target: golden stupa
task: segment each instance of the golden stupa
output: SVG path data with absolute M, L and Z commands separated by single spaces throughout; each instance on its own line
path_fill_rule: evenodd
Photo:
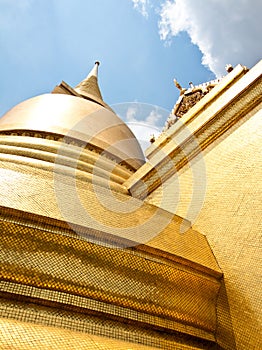
M 259 248 L 259 239 L 261 232 L 261 81 L 262 61 L 251 69 L 238 65 L 220 80 L 188 89 L 182 89 L 179 99 L 163 132 L 146 151 L 146 161 L 138 142 L 128 127 L 103 100 L 97 81 L 98 61 L 89 75 L 74 88 L 63 81 L 52 92 L 29 99 L 15 106 L 0 119 L 0 153 L 1 173 L 0 210 L 1 250 L 0 349 L 232 349 L 260 349 L 261 305 L 261 274 Z

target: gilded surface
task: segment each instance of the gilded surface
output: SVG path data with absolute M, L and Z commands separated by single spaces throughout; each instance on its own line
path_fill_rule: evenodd
M 99 88 L 97 82 L 97 77 L 93 76 L 92 76 L 87 80 L 82 82 L 74 89 L 79 93 L 85 95 L 85 93 L 90 93 L 95 97 L 99 99 L 97 100 L 102 100 L 102 96 Z
M 204 206 L 195 224 L 195 229 L 191 228 L 183 205 L 190 199 L 187 160 L 180 151 L 186 147 L 190 158 L 194 158 L 199 151 L 186 135 L 180 135 L 176 147 L 169 139 L 179 135 L 180 127 L 174 125 L 167 139 L 158 142 L 162 152 L 153 149 L 149 161 L 130 178 L 128 170 L 112 164 L 108 155 L 112 153 L 116 159 L 124 154 L 107 146 L 129 135 L 125 125 L 120 123 L 113 133 L 114 117 L 106 118 L 111 112 L 106 110 L 97 126 L 90 117 L 87 130 L 94 136 L 101 131 L 99 146 L 94 141 L 95 150 L 87 149 L 79 158 L 72 156 L 79 144 L 71 144 L 58 162 L 55 156 L 58 142 L 57 134 L 63 135 L 88 112 L 90 116 L 98 107 L 92 102 L 70 95 L 50 95 L 29 100 L 10 111 L 0 123 L 4 132 L 16 132 L 17 136 L 7 135 L 0 138 L 1 160 L 0 225 L 1 234 L 0 329 L 0 348 L 127 349 L 147 348 L 180 349 L 217 349 L 217 343 L 226 349 L 259 348 L 260 311 L 258 238 L 261 227 L 261 207 L 256 199 L 259 189 L 259 160 L 254 158 L 260 149 L 256 143 L 260 135 L 257 127 L 259 115 L 255 113 L 261 94 L 257 67 L 238 80 L 245 70 L 238 67 L 222 85 L 210 93 L 210 105 L 205 97 L 185 115 L 189 130 L 198 140 L 205 157 L 209 182 Z M 184 219 L 160 208 L 170 209 L 174 170 L 181 170 L 179 181 L 185 184 L 177 211 Z M 131 159 L 141 152 L 133 135 L 134 145 L 128 144 Z M 127 195 L 123 181 L 134 196 L 142 198 L 152 191 L 148 199 L 156 206 Z M 95 154 L 99 147 L 106 148 L 107 154 L 98 165 Z M 206 234 L 225 274 L 224 278 L 205 237 L 194 229 Z M 161 185 L 161 180 L 171 193 L 162 203 L 164 192 L 155 189 Z M 84 142 L 93 143 L 81 136 L 81 127 L 73 136 Z M 54 125 L 47 117 L 57 116 L 61 125 Z M 47 135 L 53 140 L 40 140 L 38 133 Z M 140 162 L 128 164 L 134 169 L 144 162 L 138 157 Z
M 217 339 L 224 348 L 230 349 L 234 348 L 234 342 L 230 328 L 230 314 L 232 319 L 232 325 L 237 349 L 261 349 L 261 338 L 260 334 L 262 321 L 261 308 L 261 249 L 262 215 L 261 200 L 262 196 L 261 183 L 262 172 L 261 149 L 261 105 L 257 105 L 255 109 L 251 110 L 222 137 L 215 142 L 203 153 L 207 176 L 207 191 L 203 205 L 193 227 L 206 235 L 213 251 L 224 274 L 225 288 L 221 290 L 222 294 L 218 301 L 218 317 L 219 321 Z M 191 169 L 185 167 L 179 176 L 180 201 L 176 208 L 176 213 L 182 216 L 187 216 L 187 208 L 192 199 L 192 191 L 194 184 L 192 178 Z M 172 210 L 174 197 L 172 193 L 177 190 L 178 177 L 172 177 L 165 184 L 167 196 L 163 207 L 168 210 Z M 155 204 L 161 203 L 161 191 L 157 190 L 150 196 L 150 201 Z M 246 93 L 248 100 L 253 97 L 251 88 Z M 261 96 L 262 89 L 261 84 L 257 86 L 257 94 Z
M 84 96 L 91 94 L 98 102 L 102 100 L 103 102 L 103 100 L 100 89 L 98 83 L 98 67 L 100 63 L 96 61 L 94 66 L 86 78 L 77 85 L 74 90 Z
M 158 208 L 127 195 L 122 184 L 130 175 L 130 170 L 91 149 L 80 149 L 78 144 L 70 144 L 57 161 L 56 154 L 59 149 L 59 139 L 48 140 L 49 133 L 45 139 L 26 133 L 0 136 L 1 186 L 1 251 L 0 255 L 2 268 L 0 288 L 1 292 L 0 315 L 9 319 L 5 323 L 16 334 L 34 332 L 35 327 L 41 332 L 46 332 L 45 326 L 55 326 L 97 335 L 114 337 L 115 343 L 128 340 L 162 348 L 194 348 L 200 345 L 208 349 L 214 345 L 216 324 L 216 301 L 220 285 L 221 272 L 204 236 L 189 228 L 184 235 L 180 235 L 180 227 L 185 221 Z M 40 338 L 32 338 L 33 346 L 38 346 Z M 54 338 L 63 331 L 58 329 L 53 331 Z M 12 318 L 22 323 L 10 325 Z M 6 333 L 4 343 L 8 345 L 10 340 Z M 46 343 L 55 344 L 55 340 L 47 338 Z M 87 337 L 79 346 L 91 342 Z M 100 338 L 99 345 L 104 344 Z M 110 343 L 108 338 L 105 343 Z
M 20 130 L 29 131 L 42 132 L 75 138 L 89 144 L 93 144 L 109 153 L 111 152 L 118 159 L 124 160 L 136 169 L 144 163 L 144 155 L 138 142 L 131 131 L 116 114 L 109 110 L 94 102 L 78 97 L 61 94 L 44 94 L 27 100 L 14 107 L 3 116 L 0 120 L 0 130 L 13 131 Z
M 113 321 L 123 340 L 123 332 L 120 325 L 124 320 L 128 321 L 131 341 L 134 341 L 134 334 L 141 334 L 141 342 L 148 345 L 158 344 L 161 348 L 176 348 L 176 341 L 180 340 L 184 344 L 201 344 L 207 342 L 205 347 L 210 348 L 216 326 L 216 299 L 220 284 L 214 277 L 195 271 L 191 268 L 173 263 L 160 257 L 143 254 L 139 251 L 116 249 L 97 245 L 71 235 L 65 229 L 55 234 L 43 223 L 43 229 L 30 227 L 30 219 L 26 225 L 10 223 L 8 214 L 1 223 L 1 278 L 0 289 L 1 293 L 0 314 L 4 317 L 14 318 L 18 320 L 40 324 L 59 326 L 55 309 L 65 310 L 60 315 L 61 327 L 80 331 L 82 322 L 86 325 L 84 331 L 106 336 L 104 328 L 106 321 L 110 330 Z M 75 320 L 72 324 L 67 320 L 66 312 L 70 312 Z M 26 307 L 28 302 L 35 305 L 31 310 Z M 80 314 L 84 314 L 81 322 L 77 320 Z M 95 332 L 92 325 L 97 324 Z M 110 331 L 110 335 L 114 337 L 114 332 Z M 164 339 L 159 335 L 165 333 Z M 46 312 L 46 317 L 40 316 Z M 144 332 L 145 342 L 142 341 Z M 151 331 L 147 331 L 149 324 Z M 180 332 L 178 339 L 176 333 Z M 14 304 L 9 300 L 14 300 Z
M 147 346 L 140 344 L 135 344 L 127 341 L 114 339 L 107 337 L 98 336 L 65 329 L 37 324 L 15 321 L 14 320 L 0 319 L 0 348 L 4 350 L 8 349 L 31 350 L 29 349 L 50 350 L 56 349 L 75 350 L 105 350 L 109 349 L 122 350 L 145 350 L 156 349 L 155 347 Z M 184 349 L 190 348 L 185 346 Z
M 261 69 L 262 63 L 259 63 L 232 86 L 221 95 L 197 116 L 191 115 L 194 111 L 194 106 L 189 112 L 191 117 L 188 121 L 175 123 L 168 131 L 165 136 L 165 140 L 160 139 L 159 144 L 159 150 L 154 150 L 150 156 L 150 162 L 141 167 L 136 173 L 125 182 L 125 186 L 129 189 L 133 196 L 140 198 L 145 198 L 171 176 L 180 170 L 199 154 L 209 146 L 213 144 L 217 138 L 224 134 L 248 113 L 256 108 L 262 102 L 261 87 Z M 205 97 L 212 99 L 212 95 L 207 94 Z M 219 83 L 214 90 L 219 88 Z
M 93 185 L 79 179 L 75 188 L 75 179 L 59 174 L 59 185 L 55 193 L 53 174 L 36 167 L 24 166 L 7 162 L 1 162 L 1 170 L 2 186 L 0 196 L 2 206 L 12 208 L 62 221 L 66 221 L 74 225 L 81 235 L 81 227 L 89 227 L 91 239 L 92 231 L 105 233 L 112 237 L 113 241 L 119 242 L 127 240 L 132 245 L 139 243 L 145 244 L 148 242 L 153 248 L 162 250 L 185 261 L 190 261 L 194 266 L 198 266 L 220 275 L 220 270 L 204 236 L 189 228 L 185 234 L 180 234 L 180 228 L 183 223 L 182 219 L 154 206 L 147 204 L 123 194 L 111 192 L 102 187 L 93 187 Z M 56 198 L 61 194 L 60 203 Z M 77 206 L 76 198 L 80 201 Z M 103 241 L 103 234 L 100 234 L 101 238 Z M 99 239 L 99 234 L 94 238 Z M 125 212 L 120 211 L 124 208 Z
M 195 118 L 197 118 L 200 113 L 202 114 L 205 110 L 217 100 L 225 91 L 236 83 L 247 71 L 246 67 L 239 65 L 238 64 L 232 72 L 224 77 L 206 96 L 189 110 L 183 117 L 183 124 L 189 125 Z M 169 142 L 170 138 L 168 137 L 177 132 L 178 125 L 169 132 L 164 133 L 158 138 L 156 140 L 145 152 L 148 159 L 151 159 L 159 147 L 162 147 Z
M 43 350 L 50 349 L 64 349 L 69 350 L 73 349 L 96 350 L 107 350 L 111 349 L 118 350 L 133 350 L 168 349 L 179 349 L 183 350 L 196 349 L 216 349 L 216 345 L 209 342 L 188 342 L 188 344 L 181 338 L 175 341 L 166 336 L 161 340 L 161 334 L 156 335 L 152 332 L 140 331 L 134 331 L 131 326 L 125 325 L 119 326 L 109 325 L 103 322 L 103 328 L 107 333 L 101 337 L 95 334 L 83 332 L 84 324 L 78 319 L 75 320 L 79 330 L 74 330 L 68 329 L 68 324 L 73 321 L 73 317 L 62 319 L 62 315 L 54 321 L 60 323 L 63 327 L 56 327 L 52 326 L 52 317 L 51 313 L 46 313 L 45 319 L 50 324 L 46 325 L 14 320 L 0 319 L 0 345 L 1 349 L 13 349 L 26 350 L 39 349 Z M 93 323 L 93 329 L 99 330 L 99 323 Z M 33 311 L 40 311 L 35 307 Z M 117 339 L 111 336 L 113 335 L 121 339 Z
M 105 187 L 109 180 L 112 187 L 114 183 L 121 184 L 133 173 L 126 164 L 120 164 L 109 154 L 92 146 L 84 146 L 79 140 L 79 146 L 73 139 L 68 139 L 67 143 L 63 142 L 63 138 L 56 135 L 58 139 L 53 141 L 55 135 L 45 134 L 36 134 L 37 137 L 31 136 L 0 135 L 0 159 L 18 164 L 24 164 L 28 165 L 33 162 L 32 166 L 51 171 L 63 169 L 63 173 L 67 173 L 74 177 L 76 169 L 80 175 L 90 181 L 96 179 L 101 185 L 103 178 Z M 117 186 L 118 191 L 121 191 L 121 187 Z

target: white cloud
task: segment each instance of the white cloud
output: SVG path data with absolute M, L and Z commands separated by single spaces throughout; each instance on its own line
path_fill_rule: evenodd
M 125 120 L 129 123 L 134 123 L 146 125 L 153 127 L 159 128 L 159 126 L 163 124 L 163 119 L 166 119 L 167 115 L 167 111 L 161 108 L 147 104 L 139 103 L 127 103 L 125 107 L 127 107 L 125 111 L 121 113 L 124 120 Z
M 113 110 L 118 114 L 120 118 L 125 121 L 136 137 L 144 151 L 150 145 L 150 140 L 153 134 L 156 138 L 160 134 L 162 127 L 168 116 L 170 112 L 158 106 L 153 105 L 144 103 L 134 102 L 127 103 L 123 103 L 112 105 Z
M 155 126 L 153 126 L 149 124 L 139 121 L 133 122 L 135 121 L 131 122 L 127 122 L 128 127 L 130 128 L 139 142 L 143 151 L 145 151 L 150 145 L 150 140 L 153 135 L 156 139 L 158 137 L 161 131 L 160 129 Z
M 218 76 L 225 74 L 224 66 L 228 63 L 235 65 L 239 63 L 251 67 L 261 58 L 262 48 L 261 40 L 262 4 L 261 0 L 193 0 L 167 0 L 162 6 L 160 13 L 159 32 L 161 39 L 168 41 L 173 37 L 184 31 L 188 33 L 192 42 L 197 45 L 203 54 L 202 63 L 205 65 Z
M 143 16 L 147 18 L 148 16 L 148 11 L 147 9 L 149 4 L 149 0 L 132 0 L 134 8 L 140 12 Z
M 150 146 L 150 140 L 153 135 L 156 137 L 160 134 L 161 130 L 159 124 L 163 124 L 163 117 L 165 118 L 166 111 L 158 111 L 156 107 L 144 104 L 137 104 L 129 106 L 126 111 L 125 119 L 128 125 L 136 137 L 140 144 L 143 150 L 144 150 Z M 143 118 L 141 121 L 141 115 Z
M 158 113 L 157 110 L 153 109 L 152 109 L 148 116 L 146 117 L 145 122 L 150 125 L 153 126 L 157 126 L 161 120 L 162 118 L 162 114 Z
M 137 120 L 135 116 L 136 116 L 137 111 L 135 107 L 128 107 L 126 113 L 126 121 L 129 122 L 136 122 Z

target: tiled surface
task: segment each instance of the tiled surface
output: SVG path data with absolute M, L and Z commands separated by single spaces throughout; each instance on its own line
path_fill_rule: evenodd
M 110 349 L 119 350 L 135 350 L 139 349 L 144 350 L 157 349 L 154 347 L 149 347 L 141 344 L 137 344 L 105 337 L 101 337 L 90 334 L 82 333 L 61 328 L 41 325 L 37 324 L 16 321 L 14 320 L 0 319 L 0 348 L 4 350 L 51 350 L 57 349 L 72 350 L 106 350 Z
M 262 171 L 261 148 L 262 131 L 261 120 L 262 115 L 261 111 L 250 118 L 247 114 L 245 123 L 235 128 L 230 135 L 208 152 L 204 153 L 204 158 L 207 176 L 207 190 L 203 205 L 193 226 L 202 233 L 206 235 L 208 240 L 221 268 L 224 273 L 226 290 L 237 345 L 237 349 L 260 349 L 262 345 L 261 332 L 262 318 L 261 311 L 262 307 L 261 298 L 261 253 L 262 211 L 261 202 L 262 194 L 261 183 Z M 168 210 L 174 206 L 172 194 L 179 187 L 180 199 L 176 213 L 182 216 L 186 216 L 189 205 L 192 200 L 192 189 L 194 185 L 192 178 L 192 169 L 188 169 L 179 176 L 179 185 L 177 178 L 171 179 L 166 183 L 167 189 L 166 193 L 171 193 L 166 199 L 164 208 Z M 226 336 L 227 332 L 223 329 L 218 333 L 226 347 L 228 340 Z M 156 204 L 161 195 L 160 191 L 156 191 L 151 201 Z M 223 322 L 228 322 L 224 317 Z M 197 187 L 193 188 L 197 193 Z M 224 327 L 228 328 L 225 323 Z
M 2 267 L 1 276 L 3 280 L 15 284 L 11 286 L 3 282 L 0 286 L 3 292 L 15 295 L 34 298 L 41 303 L 45 302 L 57 308 L 57 303 L 90 310 L 94 312 L 103 312 L 135 321 L 140 313 L 140 321 L 164 328 L 183 331 L 193 334 L 211 338 L 216 326 L 216 316 L 215 309 L 216 299 L 220 284 L 214 277 L 197 271 L 193 271 L 191 267 L 155 258 L 139 252 L 112 248 L 98 245 L 77 237 L 45 231 L 45 230 L 3 221 L 0 225 L 1 231 L 1 248 L 0 255 Z M 85 298 L 92 300 L 91 304 Z M 65 297 L 70 294 L 70 298 Z

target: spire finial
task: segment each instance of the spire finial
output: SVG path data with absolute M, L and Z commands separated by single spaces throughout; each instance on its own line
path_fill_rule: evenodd
M 95 61 L 94 67 L 93 68 L 90 72 L 86 78 L 87 79 L 91 77 L 91 76 L 95 76 L 97 79 L 98 75 L 98 67 L 100 64 L 100 62 L 99 61 Z
M 81 82 L 75 87 L 75 91 L 86 97 L 89 97 L 86 95 L 92 95 L 97 98 L 101 100 L 102 100 L 102 96 L 99 88 L 97 80 L 98 76 L 98 67 L 101 63 L 99 61 L 95 61 L 95 65 L 85 79 Z

